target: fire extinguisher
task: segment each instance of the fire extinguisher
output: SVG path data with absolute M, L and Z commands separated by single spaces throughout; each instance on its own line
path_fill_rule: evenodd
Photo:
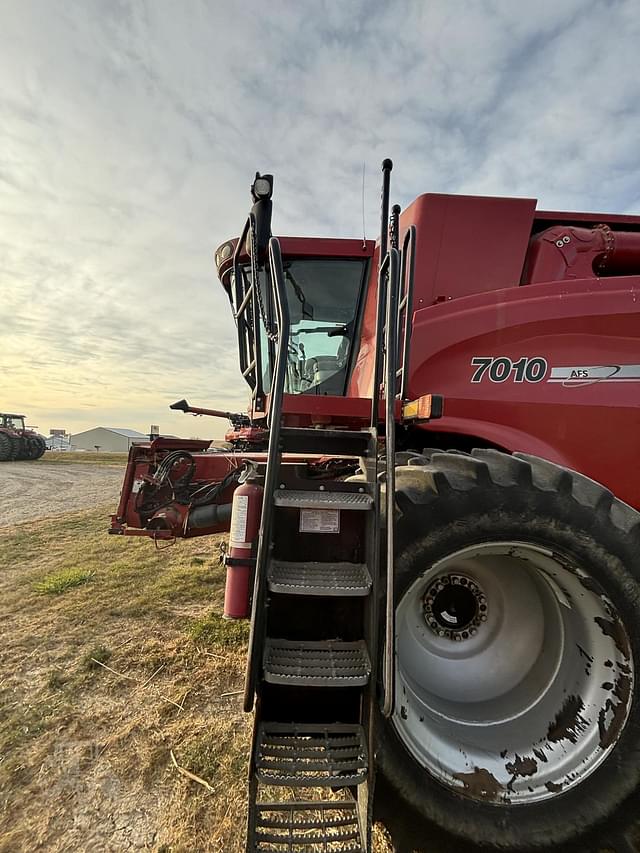
M 224 558 L 226 570 L 225 596 L 223 617 L 229 619 L 241 619 L 249 617 L 251 591 L 253 587 L 253 581 L 264 491 L 263 487 L 256 482 L 258 478 L 257 465 L 247 461 L 245 471 L 240 475 L 239 484 L 233 495 L 230 529 L 229 548 Z

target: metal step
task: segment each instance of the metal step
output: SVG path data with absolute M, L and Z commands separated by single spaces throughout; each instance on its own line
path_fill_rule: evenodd
M 373 506 L 373 497 L 363 492 L 337 491 L 322 491 L 290 490 L 282 489 L 275 492 L 274 499 L 275 505 L 285 507 L 311 508 L 322 509 L 368 510 Z
M 371 667 L 370 661 L 364 641 L 346 642 L 333 640 L 323 641 L 295 641 L 266 638 L 263 659 L 264 677 L 267 682 L 286 685 L 305 686 L 332 687 L 364 686 L 368 683 Z
M 296 595 L 321 596 L 366 596 L 371 588 L 372 581 L 366 565 L 346 562 L 327 563 L 323 562 L 292 562 L 272 560 L 268 568 L 268 580 L 269 588 L 272 592 Z
M 256 741 L 255 758 L 256 775 L 259 781 L 265 784 L 299 787 L 321 786 L 326 787 L 344 787 L 358 784 L 366 779 L 368 767 L 367 749 L 364 729 L 359 725 L 335 724 L 287 724 L 262 722 L 259 727 Z
M 280 440 L 282 452 L 360 457 L 368 455 L 371 442 L 371 431 L 365 431 L 338 429 L 322 429 L 287 427 L 282 427 L 280 431 Z
M 254 839 L 248 849 L 253 853 L 365 853 L 359 829 L 356 804 L 348 801 L 332 801 L 304 802 L 288 802 L 258 803 L 256 807 L 256 822 Z

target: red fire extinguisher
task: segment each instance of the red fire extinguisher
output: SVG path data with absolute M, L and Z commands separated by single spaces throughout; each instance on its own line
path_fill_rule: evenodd
M 224 610 L 223 617 L 229 619 L 241 619 L 249 617 L 250 605 L 250 598 L 253 582 L 264 490 L 257 482 L 257 467 L 252 463 L 246 463 L 247 469 L 239 478 L 240 485 L 236 488 L 233 497 L 230 528 L 229 548 L 224 560 L 226 571 Z

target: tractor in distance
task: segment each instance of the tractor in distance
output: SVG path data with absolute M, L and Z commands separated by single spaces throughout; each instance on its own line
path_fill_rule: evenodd
M 0 461 L 31 460 L 39 459 L 44 453 L 46 449 L 46 445 L 44 437 L 35 432 L 35 428 L 25 427 L 25 415 L 0 413 Z
M 240 236 L 221 244 L 214 259 L 237 326 L 240 366 L 252 398 L 246 416 L 177 403 L 171 408 L 229 419 L 228 450 L 212 449 L 207 441 L 160 438 L 131 448 L 121 498 L 109 532 L 168 540 L 230 530 L 224 616 L 251 619 L 244 708 L 256 713 L 248 782 L 247 852 L 254 853 L 368 853 L 372 848 L 372 820 L 384 821 L 398 850 L 427 849 L 434 838 L 447 850 L 632 850 L 629 832 L 640 792 L 640 706 L 636 668 L 640 663 L 640 488 L 637 475 L 640 422 L 640 216 L 539 211 L 533 199 L 421 194 L 404 211 L 389 209 L 390 161 L 383 162 L 381 230 L 379 241 L 271 236 L 273 177 L 257 174 L 252 187 L 253 206 Z

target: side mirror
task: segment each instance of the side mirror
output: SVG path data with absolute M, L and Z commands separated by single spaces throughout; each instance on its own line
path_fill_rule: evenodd
M 273 175 L 261 175 L 257 172 L 251 188 L 251 194 L 254 202 L 251 212 L 255 218 L 256 227 L 257 261 L 258 265 L 262 265 L 266 258 L 271 231 L 272 205 L 271 199 L 273 188 Z M 248 235 L 246 243 L 246 251 L 252 258 L 252 251 L 250 235 Z

